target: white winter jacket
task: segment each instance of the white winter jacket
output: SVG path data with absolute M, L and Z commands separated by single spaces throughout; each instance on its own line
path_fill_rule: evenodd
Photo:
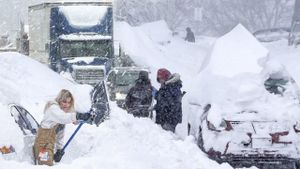
M 45 108 L 43 120 L 41 122 L 40 127 L 43 128 L 48 128 L 46 129 L 53 128 L 55 125 L 60 124 L 67 124 L 71 123 L 76 122 L 76 113 L 74 112 L 70 112 L 66 113 L 60 108 L 58 103 L 53 101 L 52 101 L 47 104 L 51 105 L 46 109 Z M 64 127 L 63 130 L 59 131 L 56 135 L 56 149 L 62 149 L 63 147 Z

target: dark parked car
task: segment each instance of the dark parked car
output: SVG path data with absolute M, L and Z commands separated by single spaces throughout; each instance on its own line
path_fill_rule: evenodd
M 116 101 L 118 106 L 124 108 L 124 105 L 125 99 L 131 87 L 135 86 L 135 81 L 138 79 L 139 73 L 141 70 L 150 72 L 147 69 L 139 67 L 114 67 L 109 73 L 107 77 L 106 81 L 108 88 L 109 93 L 109 97 L 111 101 Z
M 282 28 L 274 28 L 259 30 L 253 33 L 253 34 L 259 41 L 264 42 L 270 42 L 279 40 L 284 39 L 288 39 L 290 31 L 290 29 L 288 28 L 284 28 L 284 27 Z

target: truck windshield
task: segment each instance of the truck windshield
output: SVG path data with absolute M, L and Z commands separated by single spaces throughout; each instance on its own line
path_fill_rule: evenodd
M 59 45 L 60 47 L 59 49 L 61 58 L 76 57 L 91 57 L 89 56 L 103 57 L 110 58 L 112 55 L 112 43 L 110 40 L 92 41 L 65 41 L 61 40 Z

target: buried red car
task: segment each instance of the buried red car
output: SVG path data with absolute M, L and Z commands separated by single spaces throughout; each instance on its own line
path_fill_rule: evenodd
M 196 137 L 198 146 L 211 158 L 219 162 L 227 162 L 235 167 L 248 167 L 255 166 L 261 168 L 300 168 L 300 115 L 299 92 L 298 86 L 293 79 L 284 72 L 276 72 L 265 78 L 262 76 L 247 76 L 241 77 L 227 81 L 222 81 L 226 87 L 227 90 L 217 96 L 223 99 L 212 99 L 214 102 L 202 106 L 199 102 L 190 103 L 190 111 L 195 112 L 193 118 L 190 118 L 188 125 L 188 132 Z M 256 85 L 244 87 L 245 85 L 252 84 Z

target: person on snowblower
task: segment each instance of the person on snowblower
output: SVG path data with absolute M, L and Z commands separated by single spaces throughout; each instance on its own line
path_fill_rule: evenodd
M 55 100 L 56 101 L 49 101 L 46 105 L 44 111 L 44 116 L 38 129 L 33 148 L 35 161 L 36 164 L 43 165 L 43 164 L 51 166 L 53 165 L 53 160 L 58 163 L 62 157 L 64 153 L 62 150 L 65 125 L 66 124 L 77 122 L 79 120 L 84 121 L 88 121 L 92 115 L 89 113 L 76 113 L 74 109 L 74 99 L 70 91 L 66 90 L 67 89 L 62 89 L 59 93 Z M 56 148 L 56 154 L 53 153 Z
M 157 75 L 157 81 L 161 84 L 160 88 L 156 94 L 155 96 L 156 102 L 157 100 L 155 107 L 154 105 L 154 109 L 156 112 L 156 123 L 161 125 L 163 129 L 174 132 L 177 125 L 177 124 L 182 122 L 182 105 L 181 101 L 184 94 L 184 93 L 181 92 L 182 82 L 180 79 L 180 75 L 176 73 L 172 74 L 166 69 L 163 68 L 158 70 Z
M 152 86 L 150 81 L 149 76 L 147 71 L 140 71 L 138 79 L 136 81 L 135 86 L 132 87 L 127 95 L 125 99 L 125 107 L 127 111 L 129 114 L 133 114 L 134 117 L 149 117 L 149 109 L 152 103 L 152 98 L 153 100 L 152 93 Z

